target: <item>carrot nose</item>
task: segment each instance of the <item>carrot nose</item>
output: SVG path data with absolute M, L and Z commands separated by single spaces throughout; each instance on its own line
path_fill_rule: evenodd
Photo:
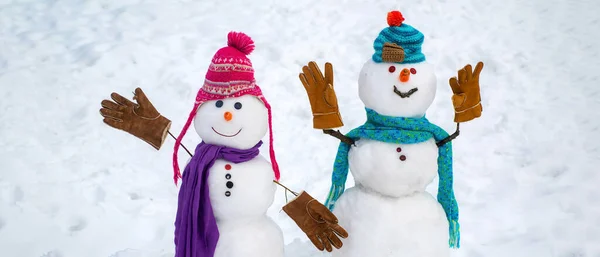
M 226 121 L 230 121 L 233 117 L 232 113 L 230 112 L 225 112 L 224 114 L 224 118 Z
M 411 74 L 409 69 L 405 68 L 400 72 L 399 79 L 402 82 L 408 82 L 410 78 L 410 74 Z

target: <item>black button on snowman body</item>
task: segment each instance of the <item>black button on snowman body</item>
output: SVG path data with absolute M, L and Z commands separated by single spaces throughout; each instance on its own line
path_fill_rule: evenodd
M 230 189 L 234 186 L 234 185 L 232 181 L 227 181 L 226 183 L 226 187 Z M 231 179 L 231 174 L 229 173 L 228 172 L 225 176 L 226 179 L 229 180 Z M 230 170 L 231 169 L 231 165 L 230 164 L 226 164 L 225 167 L 226 170 Z M 226 191 L 225 194 L 226 197 L 228 197 L 232 194 L 231 193 L 230 191 Z
M 406 156 L 404 155 L 400 155 L 399 159 L 402 161 L 405 161 L 406 160 Z M 399 154 L 402 150 L 399 146 L 396 150 Z

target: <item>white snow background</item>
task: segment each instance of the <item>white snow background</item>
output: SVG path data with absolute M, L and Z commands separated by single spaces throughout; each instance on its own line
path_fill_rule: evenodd
M 486 257 L 595 257 L 600 256 L 600 129 L 599 1 L 570 1 L 384 0 L 223 1 L 159 0 L 82 1 L 70 0 L 0 0 L 0 257 L 173 257 L 173 229 L 177 190 L 172 181 L 172 138 L 158 151 L 127 133 L 107 127 L 99 114 L 100 102 L 114 91 L 131 98 L 134 87 L 141 86 L 160 112 L 173 121 L 172 133 L 180 133 L 214 52 L 226 44 L 226 34 L 232 30 L 245 32 L 255 40 L 257 48 L 251 56 L 259 83 L 274 108 L 275 145 L 284 183 L 295 190 L 306 190 L 322 203 L 330 185 L 330 173 L 338 142 L 312 128 L 310 107 L 297 73 L 310 60 L 333 63 L 339 104 L 345 123 L 344 132 L 365 122 L 364 109 L 357 95 L 357 79 L 361 65 L 373 54 L 372 44 L 379 31 L 386 26 L 386 12 L 399 8 L 409 23 L 427 36 L 423 48 L 428 60 L 435 64 L 438 77 L 438 95 L 426 117 L 451 132 L 454 126 L 448 79 L 467 63 L 485 62 L 481 82 L 484 116 L 461 126 L 461 136 L 454 141 L 455 189 L 461 212 L 462 248 L 453 252 L 453 256 Z M 284 230 L 288 257 L 330 256 L 317 251 L 292 221 L 280 209 L 286 201 L 281 188 L 269 213 Z M 191 129 L 183 143 L 192 149 L 200 140 Z M 428 190 L 435 195 L 437 179 Z M 187 160 L 184 150 L 180 162 Z

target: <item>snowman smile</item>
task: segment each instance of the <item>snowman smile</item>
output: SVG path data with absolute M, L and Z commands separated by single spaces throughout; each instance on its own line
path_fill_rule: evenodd
M 211 127 L 212 130 L 217 134 L 224 137 L 234 137 L 236 136 L 241 132 L 242 128 L 240 128 L 238 132 L 232 135 L 228 135 L 220 133 L 213 128 L 215 127 Z
M 396 86 L 394 84 L 394 89 L 393 91 L 402 98 L 407 98 L 411 96 L 413 94 L 418 91 L 418 88 L 414 88 L 405 93 L 402 92 L 398 90 Z

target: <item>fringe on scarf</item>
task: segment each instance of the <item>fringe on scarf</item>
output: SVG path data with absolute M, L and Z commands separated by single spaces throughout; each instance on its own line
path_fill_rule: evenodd
M 344 186 L 342 185 L 336 185 L 335 183 L 331 185 L 330 192 L 327 199 L 325 203 L 325 206 L 331 211 L 333 211 L 334 206 L 337 199 L 339 199 L 339 198 L 344 191 Z
M 450 248 L 460 248 L 460 226 L 457 220 L 450 220 L 449 223 L 449 233 L 450 237 L 449 238 L 449 242 Z

